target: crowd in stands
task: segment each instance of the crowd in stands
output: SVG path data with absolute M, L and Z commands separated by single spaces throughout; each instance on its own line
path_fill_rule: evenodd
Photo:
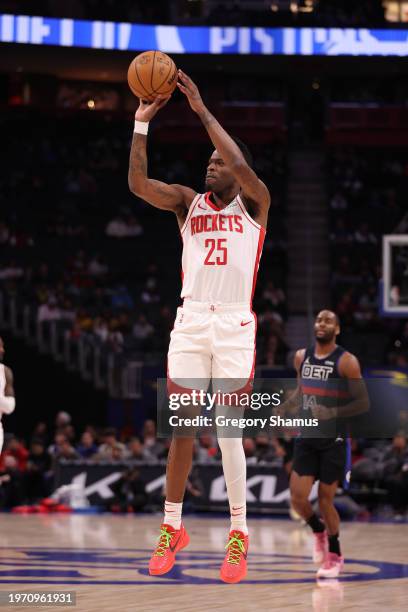
M 34 504 L 53 493 L 55 472 L 58 462 L 75 460 L 99 463 L 115 463 L 128 464 L 130 469 L 125 471 L 125 479 L 131 476 L 135 482 L 135 466 L 140 465 L 151 465 L 165 463 L 171 440 L 156 438 L 156 423 L 152 420 L 146 420 L 139 435 L 118 434 L 114 428 L 98 429 L 91 425 L 87 426 L 81 433 L 76 432 L 71 420 L 71 416 L 66 412 L 58 412 L 52 432 L 45 422 L 37 422 L 28 442 L 8 434 L 0 460 L 0 507 L 7 508 L 25 504 Z M 267 462 L 276 465 L 283 465 L 286 453 L 285 448 L 277 439 L 269 440 L 267 436 L 260 435 L 253 440 L 247 437 L 244 441 L 245 453 L 249 464 L 261 464 Z M 221 461 L 221 453 L 215 437 L 203 434 L 197 438 L 194 450 L 194 462 L 201 464 L 209 464 Z M 137 485 L 140 493 L 143 493 L 139 477 Z M 116 500 L 111 500 L 109 504 L 116 505 Z
M 353 486 L 359 485 L 362 489 L 370 487 L 382 488 L 387 494 L 387 500 L 391 507 L 395 518 L 403 518 L 408 515 L 408 410 L 401 410 L 401 424 L 403 428 L 396 434 L 392 440 L 373 441 L 365 440 L 352 440 L 352 469 L 351 474 Z
M 129 0 L 123 0 L 119 3 L 113 0 L 39 0 L 34 4 L 26 0 L 3 0 L 0 4 L 2 12 L 41 15 L 82 19 L 97 19 L 159 24 L 208 25 L 277 27 L 278 26 L 316 26 L 379 27 L 385 24 L 383 3 L 379 0 L 361 0 L 357 4 L 346 0 L 312 0 L 308 2 L 301 0 L 293 2 L 277 0 L 268 2 L 260 0 L 251 2 L 238 0 L 178 0 L 171 2 L 160 0 L 150 3 L 142 3 Z
M 380 316 L 380 301 L 379 282 L 382 277 L 382 235 L 394 233 L 406 209 L 405 196 L 408 183 L 408 162 L 405 152 L 356 148 L 338 148 L 331 151 L 328 156 L 328 190 L 330 194 L 330 224 L 331 288 L 333 304 L 341 319 L 344 330 L 355 332 L 360 332 L 360 336 L 371 333 L 370 354 L 364 355 L 366 365 L 387 362 L 397 365 L 408 366 L 408 355 L 406 341 L 408 329 L 403 319 L 388 319 Z
M 52 432 L 44 421 L 37 423 L 27 443 L 9 433 L 0 460 L 0 508 L 7 509 L 23 505 L 37 504 L 54 492 L 54 478 L 58 462 L 71 461 L 82 461 L 100 464 L 120 464 L 123 471 L 121 479 L 111 486 L 114 496 L 107 501 L 106 508 L 113 511 L 142 510 L 152 501 L 145 489 L 142 465 L 165 465 L 171 440 L 156 437 L 156 426 L 154 420 L 146 420 L 138 435 L 120 434 L 113 428 L 98 429 L 91 425 L 86 426 L 82 432 L 76 432 L 68 412 L 58 412 Z M 379 487 L 387 494 L 385 499 L 396 518 L 404 517 L 408 510 L 408 411 L 401 410 L 399 420 L 400 429 L 393 439 L 380 441 L 352 440 L 352 481 L 355 492 Z M 287 438 L 269 438 L 266 433 L 260 433 L 256 438 L 243 438 L 247 465 L 267 465 L 271 467 L 283 467 L 289 475 L 294 441 Z M 194 448 L 194 465 L 221 464 L 221 453 L 215 436 L 202 433 L 197 437 Z M 187 487 L 187 495 L 199 495 L 200 485 L 193 468 Z

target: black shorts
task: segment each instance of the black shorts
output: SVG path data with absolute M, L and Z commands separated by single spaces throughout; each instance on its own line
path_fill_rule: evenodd
M 337 481 L 341 484 L 345 476 L 346 464 L 346 443 L 343 438 L 333 439 L 314 439 L 299 438 L 295 439 L 293 469 L 299 476 L 312 476 L 317 480 L 325 484 L 332 484 Z

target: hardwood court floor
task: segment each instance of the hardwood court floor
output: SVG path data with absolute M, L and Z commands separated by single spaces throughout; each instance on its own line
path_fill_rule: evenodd
M 408 609 L 408 525 L 352 523 L 344 524 L 342 531 L 342 543 L 347 562 L 341 580 L 318 584 L 315 579 L 315 568 L 311 561 L 311 542 L 308 531 L 294 522 L 264 518 L 250 521 L 249 571 L 246 581 L 237 585 L 222 584 L 218 578 L 219 567 L 223 558 L 228 526 L 228 520 L 205 515 L 185 518 L 185 523 L 191 538 L 190 546 L 179 554 L 176 566 L 168 576 L 149 577 L 146 567 L 157 537 L 161 516 L 77 515 L 33 515 L 23 516 L 2 514 L 1 519 L 0 591 L 28 592 L 41 590 L 51 592 L 71 590 L 77 592 L 77 605 L 71 608 L 39 607 L 34 609 L 47 611 L 61 609 L 84 612 L 127 611 L 159 612 L 258 611 L 281 610 L 287 612 L 309 610 L 320 612 L 343 610 L 396 612 Z M 25 611 L 34 607 L 10 606 L 3 609 Z

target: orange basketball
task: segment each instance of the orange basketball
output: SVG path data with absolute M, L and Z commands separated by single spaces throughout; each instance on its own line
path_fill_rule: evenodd
M 140 54 L 132 61 L 128 69 L 128 73 L 127 77 L 129 86 L 133 94 L 138 97 L 145 100 L 152 101 L 158 95 L 162 95 L 166 96 L 171 95 L 176 86 L 177 80 L 177 67 L 171 58 L 165 53 L 158 51 L 148 51 Z

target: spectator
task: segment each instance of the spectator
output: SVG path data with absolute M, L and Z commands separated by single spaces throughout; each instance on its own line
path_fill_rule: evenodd
M 128 290 L 124 285 L 120 285 L 114 289 L 112 294 L 111 303 L 112 307 L 116 309 L 125 308 L 131 310 L 134 306 L 134 301 L 130 294 Z
M 282 289 L 276 288 L 272 280 L 267 281 L 267 282 L 264 290 L 262 296 L 266 303 L 270 305 L 275 310 L 282 313 L 283 306 L 285 302 L 285 295 Z
M 58 461 L 61 460 L 73 460 L 81 458 L 79 455 L 66 437 L 64 437 L 61 441 L 58 447 L 54 458 Z
M 24 480 L 23 475 L 18 468 L 17 460 L 13 456 L 9 455 L 4 458 L 3 466 L 0 469 L 0 506 L 8 509 L 20 505 L 25 502 L 24 485 Z
M 268 462 L 277 462 L 278 466 L 282 464 L 282 458 L 284 457 L 285 453 L 284 449 L 280 446 L 279 442 L 275 439 L 271 441 L 266 433 L 262 432 L 257 435 L 255 439 L 255 455 L 258 463 Z
M 156 432 L 156 423 L 152 420 L 149 419 L 145 421 L 143 429 L 143 444 L 145 449 L 147 449 L 152 456 L 158 458 L 162 455 L 163 451 L 163 444 L 157 441 Z
M 197 462 L 202 464 L 215 462 L 214 461 L 218 453 L 218 446 L 216 441 L 213 436 L 206 434 L 201 434 L 198 439 L 198 444 L 196 447 L 195 458 Z
M 128 230 L 126 222 L 122 217 L 118 216 L 109 222 L 106 228 L 105 232 L 107 236 L 120 239 L 124 238 L 128 236 Z
M 58 308 L 56 299 L 52 297 L 47 302 L 41 305 L 38 310 L 37 315 L 37 319 L 38 323 L 50 322 L 59 320 L 61 317 L 60 309 Z
M 403 434 L 397 434 L 394 438 L 391 445 L 387 450 L 384 457 L 384 483 L 390 493 L 390 497 L 396 519 L 402 517 L 408 507 L 408 455 L 407 440 Z
M 130 215 L 127 220 L 127 236 L 130 237 L 135 237 L 139 236 L 143 233 L 143 229 L 136 218 L 132 215 Z
M 109 326 L 109 331 L 107 339 L 107 344 L 112 352 L 117 353 L 122 352 L 124 344 L 124 338 L 122 332 L 118 328 L 118 322 L 112 321 Z
M 137 319 L 133 327 L 132 334 L 133 332 L 133 337 L 139 340 L 146 340 L 153 335 L 154 329 L 152 325 L 148 321 L 144 314 L 140 314 Z
M 36 424 L 32 433 L 31 440 L 32 443 L 34 439 L 35 441 L 40 442 L 41 442 L 45 447 L 48 441 L 48 435 L 47 426 L 45 422 L 41 421 Z
M 101 317 L 97 317 L 94 321 L 93 328 L 93 332 L 98 339 L 102 342 L 107 342 L 109 335 L 109 330 L 108 323 L 105 318 Z
M 62 446 L 67 440 L 65 434 L 61 433 L 57 430 L 57 432 L 54 437 L 54 442 L 48 447 L 47 451 L 53 460 L 56 456 L 60 454 Z
M 46 450 L 43 442 L 39 439 L 34 438 L 31 443 L 27 464 L 27 469 L 25 475 L 25 488 L 28 502 L 31 503 L 35 502 L 42 498 L 46 497 L 48 494 L 46 475 L 51 466 L 50 457 Z
M 154 304 L 160 302 L 160 297 L 157 291 L 157 282 L 153 277 L 147 280 L 144 290 L 143 289 L 141 296 L 141 301 L 145 304 Z
M 115 457 L 120 450 L 121 456 L 125 457 L 127 455 L 127 451 L 125 445 L 117 440 L 116 432 L 114 428 L 106 428 L 103 434 L 103 441 L 98 450 L 96 458 L 99 460 L 112 460 L 115 454 Z
M 112 447 L 111 452 L 111 461 L 116 462 L 127 460 L 128 456 L 128 452 L 126 448 L 124 449 L 123 450 L 123 446 L 118 443 Z
M 147 497 L 144 484 L 140 477 L 140 471 L 136 468 L 131 468 L 123 473 L 121 478 L 111 485 L 111 490 L 113 491 L 114 497 L 108 500 L 107 506 L 110 511 L 117 512 L 137 512 L 143 509 L 147 502 Z
M 66 321 L 72 323 L 73 323 L 76 317 L 76 314 L 71 300 L 69 299 L 64 299 L 62 305 L 60 309 L 60 320 L 62 321 Z
M 128 451 L 127 458 L 130 460 L 135 460 L 143 462 L 151 463 L 155 463 L 158 459 L 150 452 L 149 448 L 144 448 L 140 438 L 136 437 L 132 437 L 128 444 Z
M 24 472 L 26 468 L 29 453 L 23 442 L 13 435 L 7 442 L 1 456 L 1 465 L 4 466 L 7 461 L 7 457 L 13 457 L 16 462 L 16 466 L 19 472 Z
M 90 431 L 85 431 L 82 435 L 80 440 L 80 444 L 77 446 L 76 450 L 79 456 L 84 459 L 90 459 L 98 452 L 98 448 L 95 442 L 94 437 Z
M 62 428 L 66 426 L 67 425 L 71 424 L 72 418 L 70 414 L 68 412 L 64 411 L 59 411 L 56 416 L 55 421 L 55 428 L 57 432 Z
M 108 272 L 108 267 L 103 261 L 101 255 L 95 255 L 90 261 L 88 265 L 88 269 L 87 270 L 89 275 L 96 277 L 100 277 L 106 275 Z

